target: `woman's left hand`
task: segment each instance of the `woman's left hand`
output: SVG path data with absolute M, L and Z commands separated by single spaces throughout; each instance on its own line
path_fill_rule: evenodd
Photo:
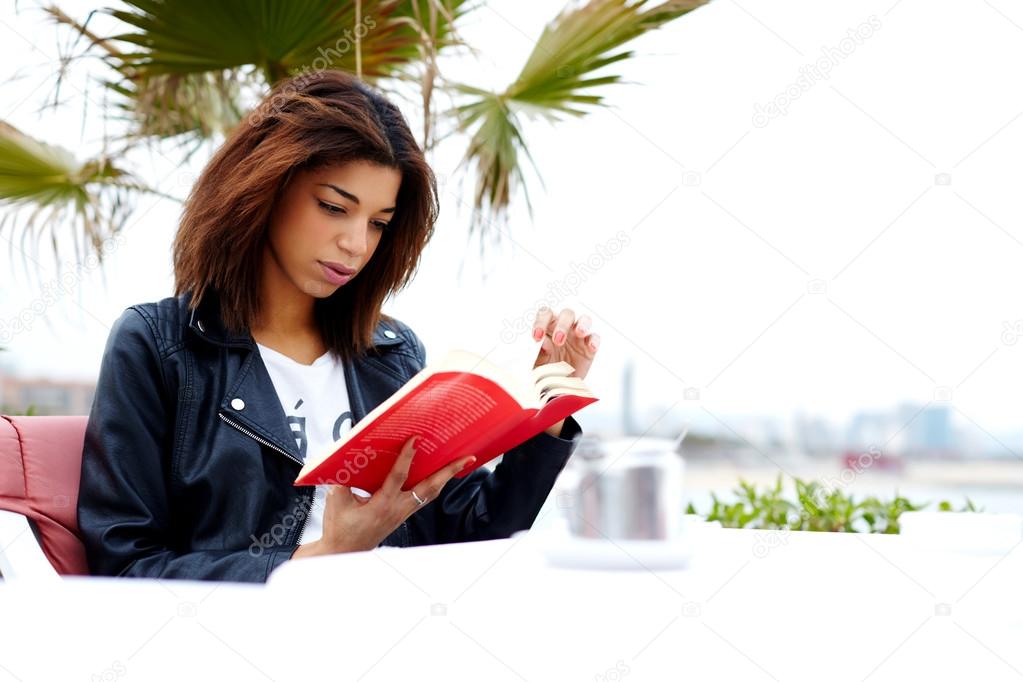
M 564 309 L 556 314 L 549 308 L 545 306 L 538 311 L 533 327 L 533 339 L 543 342 L 533 367 L 563 360 L 573 367 L 574 371 L 570 376 L 584 378 L 587 374 L 600 344 L 600 335 L 591 332 L 591 318 L 587 315 L 583 315 L 576 319 L 575 314 L 571 309 Z
M 534 364 L 534 368 L 542 364 L 564 361 L 571 365 L 574 370 L 570 376 L 584 378 L 587 374 L 600 344 L 600 336 L 590 331 L 591 321 L 588 315 L 582 315 L 577 321 L 573 310 L 565 309 L 556 314 L 549 308 L 545 306 L 538 311 L 533 328 L 533 337 L 535 341 L 542 341 L 541 348 Z M 564 419 L 545 429 L 546 434 L 556 437 L 561 437 Z

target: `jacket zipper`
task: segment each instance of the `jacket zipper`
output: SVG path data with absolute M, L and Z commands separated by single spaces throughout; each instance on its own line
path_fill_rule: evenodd
M 301 465 L 302 462 L 284 450 L 263 438 L 259 436 L 237 423 L 226 417 L 223 412 L 218 412 L 219 417 L 225 422 L 249 437 L 262 444 L 282 454 Z M 299 526 L 298 535 L 296 542 L 296 546 L 300 545 L 311 510 L 313 502 L 315 502 L 315 491 L 314 489 L 313 499 L 310 501 L 309 508 L 305 513 Z
M 298 534 L 296 541 L 296 547 L 301 546 L 301 542 L 307 523 L 309 517 L 312 512 L 312 507 L 315 502 L 315 488 L 313 494 L 313 495 L 309 502 L 308 508 L 303 516 L 301 523 L 299 527 Z
M 218 412 L 219 417 L 225 422 L 256 441 L 280 453 L 301 464 L 303 463 L 287 452 L 226 417 L 222 412 Z M 301 540 L 304 534 L 309 515 L 312 513 L 312 506 L 315 502 L 315 487 L 314 489 L 313 496 L 309 503 L 309 507 L 304 515 L 299 528 L 296 545 L 301 545 Z M 407 521 L 403 521 L 401 526 L 402 530 L 402 538 L 406 547 L 407 545 L 408 534 L 407 525 Z

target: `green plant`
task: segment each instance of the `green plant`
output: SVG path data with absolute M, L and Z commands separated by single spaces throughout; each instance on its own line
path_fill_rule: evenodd
M 963 507 L 957 510 L 953 509 L 951 503 L 947 501 L 942 501 L 938 503 L 938 511 L 958 511 L 962 512 L 966 511 L 973 512 L 978 512 L 983 511 L 983 508 L 976 506 L 974 502 L 967 497 Z
M 792 477 L 795 501 L 785 498 L 783 476 L 779 474 L 774 484 L 760 488 L 741 479 L 733 491 L 734 501 L 726 502 L 712 492 L 712 505 L 705 517 L 707 521 L 720 521 L 723 527 L 787 530 L 838 532 L 860 532 L 894 534 L 899 533 L 899 518 L 903 512 L 923 510 L 931 503 L 915 503 L 897 493 L 893 498 L 885 500 L 871 495 L 859 500 L 839 487 L 830 487 L 820 482 Z M 939 511 L 982 511 L 967 497 L 964 505 L 957 510 L 947 500 L 936 503 Z M 702 516 L 690 502 L 685 512 Z
M 70 218 L 75 220 L 81 229 L 73 234 L 75 251 L 80 262 L 91 251 L 101 263 L 104 254 L 103 243 L 106 238 L 122 229 L 131 211 L 133 194 L 141 193 L 160 193 L 142 184 L 110 158 L 101 158 L 80 163 L 69 151 L 38 141 L 0 120 L 0 201 L 9 209 L 0 219 L 0 234 L 9 222 L 17 221 L 24 207 L 28 216 L 22 220 L 21 251 L 28 254 L 26 242 L 47 235 L 55 250 L 59 232 Z
M 37 414 L 35 405 L 29 405 L 24 412 L 12 411 L 5 406 L 0 406 L 0 414 L 11 416 L 33 416 Z

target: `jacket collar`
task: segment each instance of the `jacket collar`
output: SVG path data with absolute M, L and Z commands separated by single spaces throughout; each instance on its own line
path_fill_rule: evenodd
M 258 351 L 246 356 L 237 377 L 219 403 L 218 410 L 221 415 L 270 444 L 272 448 L 299 464 L 304 464 L 292 431 L 271 379 Z M 407 381 L 389 372 L 380 370 L 374 358 L 362 355 L 343 365 L 348 402 L 353 427 L 365 417 L 367 413 L 392 396 Z M 306 453 L 315 457 L 320 453 Z
M 249 333 L 241 334 L 229 333 L 222 322 L 219 297 L 216 291 L 209 291 L 200 301 L 197 307 L 190 311 L 188 326 L 199 338 L 214 344 L 224 346 L 237 346 L 254 347 L 255 342 Z M 183 302 L 190 303 L 191 292 L 182 295 Z
M 221 415 L 248 430 L 297 463 L 303 463 L 283 408 L 278 400 L 275 388 L 258 352 L 248 354 L 243 361 L 238 375 L 220 402 L 219 409 Z M 390 372 L 381 371 L 376 359 L 364 353 L 343 365 L 353 427 L 371 410 L 388 398 L 405 383 Z M 200 338 L 210 343 L 224 347 L 239 347 L 250 350 L 256 350 L 255 342 L 250 333 L 232 335 L 224 328 L 219 311 L 219 302 L 214 294 L 205 297 L 189 317 L 188 328 Z M 405 339 L 399 331 L 381 322 L 374 331 L 373 340 L 375 346 L 383 349 L 405 343 Z M 183 302 L 187 304 L 189 294 L 183 294 Z

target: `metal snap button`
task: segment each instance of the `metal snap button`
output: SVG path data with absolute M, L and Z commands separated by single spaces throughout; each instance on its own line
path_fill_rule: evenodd
M 383 332 L 386 337 L 392 339 L 396 338 L 396 334 L 392 331 L 390 330 L 386 330 Z
M 233 398 L 230 404 L 232 408 L 236 410 L 242 410 L 245 406 L 244 401 L 240 398 Z

